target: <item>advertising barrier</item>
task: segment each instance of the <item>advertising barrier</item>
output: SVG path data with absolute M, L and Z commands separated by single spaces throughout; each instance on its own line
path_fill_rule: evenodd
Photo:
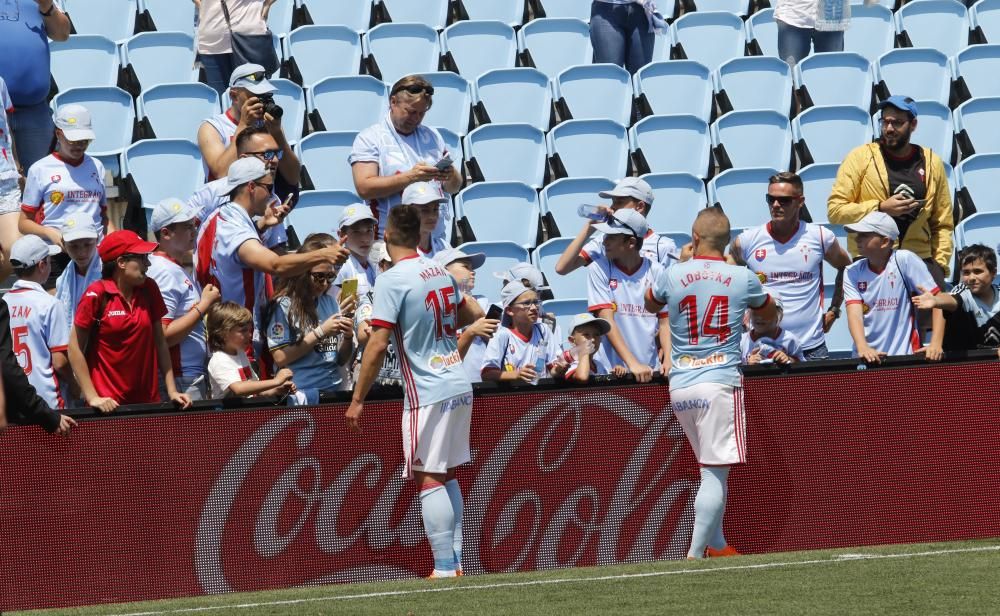
M 427 575 L 433 565 L 414 487 L 401 479 L 400 401 L 368 404 L 360 437 L 345 430 L 343 404 L 106 418 L 83 422 L 70 439 L 51 438 L 35 427 L 16 427 L 0 436 L 3 476 L 0 493 L 0 609 L 8 610 L 131 601 L 340 582 L 383 580 Z M 998 362 L 746 378 L 749 462 L 732 471 L 725 531 L 731 544 L 747 553 L 1000 536 L 1000 484 L 996 467 Z M 476 396 L 471 461 L 458 475 L 465 494 L 464 567 L 471 574 L 683 558 L 690 538 L 699 472 L 661 384 L 499 392 Z

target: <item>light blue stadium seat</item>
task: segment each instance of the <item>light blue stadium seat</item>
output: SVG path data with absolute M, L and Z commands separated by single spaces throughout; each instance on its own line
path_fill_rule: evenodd
M 319 25 L 307 25 L 294 29 L 284 40 L 285 55 L 297 70 L 303 86 L 308 87 L 327 77 L 357 75 L 359 70 L 362 54 L 362 48 L 359 34 L 347 26 Z
M 464 77 L 451 72 L 435 72 L 422 74 L 435 88 L 432 107 L 427 112 L 422 123 L 437 128 L 444 128 L 461 136 L 468 132 L 470 121 L 472 101 L 472 87 Z
M 765 199 L 768 179 L 778 171 L 772 168 L 743 168 L 724 171 L 710 180 L 707 187 L 709 206 L 720 205 L 728 217 L 732 229 L 745 229 L 767 223 L 770 217 Z
M 995 97 L 1000 96 L 1000 79 L 995 78 L 1000 72 L 1000 44 L 991 44 L 987 45 L 972 45 L 961 52 L 954 58 L 953 63 L 955 70 L 955 79 L 958 80 L 959 90 L 964 89 L 966 95 L 970 97 Z
M 140 87 L 138 91 L 144 90 L 157 85 L 168 83 L 196 82 L 198 75 L 194 68 L 195 54 L 195 43 L 191 35 L 180 32 L 143 32 L 132 37 L 122 45 L 122 64 L 129 70 L 133 71 Z
M 1000 0 L 979 0 L 970 8 L 970 22 L 977 34 L 986 42 L 991 44 L 1000 43 Z
M 283 108 L 282 127 L 285 135 L 289 143 L 294 144 L 301 138 L 306 110 L 305 94 L 299 85 L 290 80 L 272 77 L 269 81 L 275 86 L 274 101 Z
M 546 160 L 545 137 L 541 130 L 526 124 L 486 124 L 472 131 L 465 138 L 464 149 L 470 165 L 475 164 L 485 181 L 513 181 L 522 182 L 538 189 L 543 183 Z
M 825 339 L 829 354 L 831 359 L 841 359 L 850 358 L 853 354 L 853 340 L 849 331 L 845 310 L 841 318 L 835 320 L 829 331 L 825 333 Z M 825 306 L 828 310 L 832 299 L 832 294 L 825 294 Z
M 533 68 L 496 69 L 483 74 L 476 81 L 475 93 L 478 113 L 481 120 L 493 123 L 524 123 L 544 131 L 548 129 L 552 103 L 552 95 L 545 74 Z
M 286 227 L 293 227 L 300 242 L 311 233 L 322 232 L 337 235 L 337 222 L 345 208 L 352 205 L 356 205 L 363 208 L 368 207 L 363 200 L 351 191 L 337 190 L 312 190 L 301 192 L 295 206 L 289 213 L 286 219 Z
M 550 156 L 557 156 L 568 177 L 599 177 L 620 178 L 626 175 L 629 157 L 629 145 L 625 126 L 611 120 L 589 119 L 591 120 L 570 120 L 563 122 L 551 130 L 546 139 Z
M 690 234 L 695 217 L 707 204 L 707 192 L 703 180 L 691 174 L 679 173 L 652 173 L 641 176 L 652 188 L 654 195 L 654 201 L 647 214 L 647 220 L 650 227 L 660 234 L 671 233 Z M 679 248 L 684 244 L 677 244 Z
M 270 8 L 268 16 L 267 25 L 274 34 L 280 38 L 285 36 L 291 31 L 294 12 L 296 4 L 295 0 L 276 0 Z
M 633 88 L 630 74 L 622 67 L 612 64 L 588 64 L 568 68 L 559 74 L 553 83 L 553 90 L 556 98 L 573 119 L 609 119 L 625 126 L 629 125 L 631 120 Z
M 735 58 L 721 65 L 715 75 L 715 87 L 720 105 L 723 113 L 734 110 L 769 109 L 787 115 L 791 109 L 792 79 L 790 67 L 786 62 L 775 57 L 761 56 Z
M 768 8 L 755 12 L 746 22 L 746 36 L 748 41 L 756 41 L 756 46 L 764 56 L 779 56 L 777 44 L 777 25 L 774 19 L 774 8 Z
M 205 181 L 205 166 L 198 146 L 190 141 L 182 139 L 149 139 L 136 142 L 125 148 L 121 155 L 122 174 L 126 181 L 126 186 L 131 187 L 129 177 L 141 196 L 142 207 L 150 211 L 161 200 L 171 197 L 187 200 Z
M 73 103 L 83 105 L 90 112 L 96 138 L 89 147 L 87 153 L 99 159 L 115 177 L 120 177 L 119 157 L 123 149 L 131 143 L 135 118 L 132 97 L 126 92 L 116 87 L 85 87 L 66 90 L 56 95 L 52 102 L 53 110 L 63 105 Z
M 798 173 L 803 183 L 803 194 L 805 198 L 805 204 L 815 224 L 828 224 L 828 211 L 827 202 L 833 186 L 840 162 L 823 164 L 819 163 L 809 165 L 800 169 Z
M 792 132 L 802 165 L 817 163 L 840 163 L 848 153 L 857 146 L 872 140 L 873 132 L 869 114 L 866 110 L 850 106 L 818 106 L 807 109 L 792 121 Z
M 551 220 L 556 224 L 559 237 L 573 237 L 583 225 L 584 219 L 578 216 L 577 209 L 579 205 L 594 205 L 603 203 L 609 206 L 608 200 L 599 198 L 598 193 L 613 189 L 615 184 L 612 180 L 606 178 L 590 177 L 579 177 L 575 178 L 563 178 L 549 184 L 542 189 L 540 197 L 542 213 L 551 215 Z
M 427 73 L 437 71 L 440 53 L 440 44 L 436 30 L 426 25 L 414 23 L 383 23 L 369 30 L 363 41 L 365 54 L 373 57 L 384 82 L 391 85 L 406 75 Z
M 794 68 L 794 83 L 804 107 L 834 105 L 849 105 L 868 110 L 871 103 L 873 82 L 871 71 L 871 63 L 861 55 L 850 52 L 823 52 L 813 54 L 803 59 Z
M 491 0 L 462 0 L 462 4 L 471 21 L 499 21 L 514 27 L 519 26 L 523 23 L 524 3 L 520 0 L 507 0 L 503 1 Z
M 647 115 L 672 115 L 677 114 L 694 115 L 707 122 L 710 118 L 713 104 L 714 84 L 711 71 L 700 63 L 689 60 L 671 60 L 651 63 L 639 69 L 634 77 L 634 92 L 639 101 L 640 110 Z
M 154 24 L 156 31 L 165 32 L 182 32 L 194 36 L 195 32 L 194 22 L 196 17 L 196 7 L 194 3 L 179 3 L 174 0 L 140 0 L 139 9 L 148 13 Z
M 1000 175 L 1000 154 L 976 154 L 960 162 L 956 170 L 957 181 L 960 189 L 960 198 L 973 204 L 977 213 L 992 212 L 1000 212 L 1000 201 L 997 197 L 997 179 Z
M 905 33 L 913 47 L 925 47 L 937 49 L 949 56 L 955 55 L 968 44 L 969 32 L 969 24 L 966 6 L 955 0 L 918 0 L 904 3 L 895 15 L 897 33 Z
M 630 130 L 631 147 L 636 154 L 637 167 L 641 170 L 656 173 L 688 173 L 700 178 L 707 178 L 711 151 L 711 136 L 708 124 L 701 118 L 691 115 L 659 115 L 647 117 L 636 123 Z
M 564 338 L 568 338 L 571 333 L 573 320 L 577 315 L 587 313 L 588 303 L 586 296 L 586 287 L 576 293 L 576 296 L 571 296 L 565 300 L 560 298 L 543 301 L 541 307 L 543 312 L 552 314 L 556 317 L 557 326 L 562 333 Z M 562 340 L 559 344 L 568 345 L 568 341 Z
M 722 165 L 719 155 L 723 150 L 733 168 L 765 167 L 785 169 L 789 166 L 792 140 L 788 117 L 777 112 L 767 110 L 732 111 L 720 117 L 711 127 L 712 142 L 717 155 L 716 160 Z
M 947 163 L 951 160 L 954 147 L 954 123 L 951 111 L 946 105 L 935 101 L 917 100 L 916 104 L 918 109 L 918 124 L 912 136 L 913 142 L 932 149 Z M 872 122 L 874 129 L 874 137 L 878 138 L 881 134 L 881 112 L 876 112 Z
M 116 44 L 105 36 L 80 34 L 70 36 L 66 42 L 50 41 L 50 69 L 51 75 L 60 91 L 78 87 L 99 86 L 115 86 L 117 82 L 120 58 Z
M 713 71 L 730 59 L 744 55 L 745 35 L 743 23 L 739 16 L 732 13 L 721 11 L 687 13 L 676 20 L 671 29 L 674 45 L 680 47 L 686 59 L 698 61 Z
M 308 189 L 325 190 L 354 190 L 352 171 L 348 161 L 357 132 L 351 131 L 341 132 L 317 132 L 304 137 L 296 146 L 296 153 L 303 166 L 303 186 Z M 307 176 L 309 181 L 304 181 Z
M 880 97 L 886 92 L 890 95 L 895 94 L 909 96 L 916 100 L 929 100 L 947 104 L 949 100 L 951 79 L 951 72 L 948 57 L 938 50 L 927 48 L 901 48 L 887 52 L 878 59 L 876 65 L 876 77 L 879 81 Z
M 679 252 L 683 249 L 683 247 L 692 241 L 691 233 L 690 230 L 686 232 L 658 232 L 657 235 L 667 238 L 673 241 Z
M 528 185 L 517 182 L 481 182 L 470 185 L 459 193 L 455 201 L 457 215 L 470 225 L 477 241 L 511 241 L 525 248 L 534 248 L 538 232 L 540 208 L 536 191 Z
M 564 250 L 574 239 L 569 237 L 560 237 L 551 239 L 539 245 L 532 254 L 532 260 L 535 266 L 543 273 L 555 299 L 568 298 L 575 298 L 587 294 L 588 276 L 588 271 L 586 267 L 580 267 L 566 275 L 557 274 L 555 267 L 558 260 Z M 564 329 L 562 333 L 568 337 L 568 332 Z
M 314 25 L 341 25 L 346 26 L 359 33 L 367 31 L 371 22 L 373 5 L 372 0 L 363 0 L 347 2 L 330 2 L 330 0 L 301 0 L 300 4 L 305 7 Z
M 706 12 L 713 11 L 711 12 L 722 11 L 729 12 L 744 17 L 748 14 L 749 2 L 746 0 L 693 0 L 697 11 Z
M 75 33 L 80 34 L 95 34 L 104 36 L 119 44 L 134 34 L 137 12 L 137 0 L 101 0 L 97 3 L 92 0 L 62 0 L 62 8 L 70 17 Z
M 878 4 L 890 10 L 895 10 L 896 0 L 879 0 Z M 852 8 L 852 14 L 855 7 L 864 5 L 865 0 L 849 0 Z
M 592 3 L 588 0 L 544 0 L 541 4 L 545 17 L 559 17 L 574 18 L 589 22 L 591 14 L 591 9 Z M 674 11 L 672 1 L 662 2 L 657 4 L 657 10 L 667 18 L 672 18 Z
M 452 159 L 457 165 L 460 170 L 465 158 L 462 145 L 462 137 L 455 133 L 447 129 L 438 127 L 437 129 L 445 143 Z
M 475 291 L 495 302 L 499 302 L 502 285 L 502 280 L 493 274 L 503 273 L 518 263 L 530 263 L 529 252 L 523 247 L 514 242 L 508 241 L 502 241 L 486 242 L 474 241 L 461 244 L 458 248 L 467 254 L 478 253 L 483 253 L 487 256 L 484 265 L 477 270 Z
M 448 0 L 378 0 L 383 4 L 393 23 L 419 23 L 440 31 L 445 27 L 448 17 Z
M 593 54 L 588 23 L 579 20 L 564 18 L 544 18 L 533 20 L 522 27 L 518 34 L 519 47 L 521 51 L 527 51 L 534 65 L 550 79 L 554 79 L 564 70 L 572 66 L 592 63 Z M 484 1 L 499 4 L 492 0 Z
M 335 131 L 360 131 L 380 121 L 388 110 L 388 88 L 383 82 L 369 75 L 347 77 L 331 77 L 316 83 L 308 90 L 308 107 L 312 123 L 318 130 Z
M 955 113 L 955 127 L 963 147 L 963 155 L 967 156 L 974 153 L 1000 153 L 1000 97 L 972 99 L 959 106 Z
M 998 231 L 1000 231 L 1000 212 L 992 211 L 973 215 L 961 221 L 956 228 L 956 249 L 961 249 L 974 244 L 982 244 L 996 250 L 998 245 Z
M 446 28 L 441 36 L 442 52 L 449 55 L 461 75 L 472 82 L 486 71 L 514 67 L 517 54 L 517 40 L 513 27 L 498 21 L 459 21 Z
M 143 91 L 136 100 L 137 115 L 153 133 L 146 137 L 185 139 L 196 143 L 199 126 L 207 119 L 220 112 L 220 101 L 218 93 L 212 88 L 202 83 L 180 83 L 176 84 L 162 84 Z
M 893 49 L 895 38 L 895 29 L 892 11 L 884 6 L 877 4 L 872 6 L 856 5 L 851 7 L 851 19 L 850 26 L 845 33 L 844 51 L 858 53 L 873 63 L 883 54 Z

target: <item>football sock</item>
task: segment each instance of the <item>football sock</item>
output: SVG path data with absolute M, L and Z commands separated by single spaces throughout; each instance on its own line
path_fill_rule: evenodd
M 434 558 L 434 567 L 436 572 L 449 573 L 455 572 L 454 541 L 454 533 L 453 529 L 455 521 L 454 511 L 446 489 L 442 484 L 434 482 L 424 484 L 420 491 L 421 510 L 426 534 L 430 544 Z
M 723 532 L 723 523 L 725 511 L 728 499 L 728 475 L 729 467 L 711 467 L 715 470 L 724 470 L 725 473 L 721 480 L 723 493 L 722 500 L 722 509 L 718 517 L 717 524 L 709 538 L 708 546 L 714 549 L 720 550 L 724 548 L 728 545 Z
M 462 522 L 464 507 L 464 502 L 459 483 L 456 479 L 446 481 L 445 486 L 449 498 L 451 503 L 454 515 L 453 536 L 453 551 L 457 570 L 462 568 Z
M 688 553 L 689 558 L 703 558 L 706 546 L 716 530 L 720 527 L 725 505 L 725 486 L 729 470 L 729 467 L 714 467 L 702 466 L 700 470 L 701 480 L 699 489 L 695 499 L 695 519 L 691 546 Z

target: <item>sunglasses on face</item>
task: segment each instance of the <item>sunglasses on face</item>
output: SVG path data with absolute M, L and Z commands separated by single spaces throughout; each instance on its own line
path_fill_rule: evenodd
M 272 183 L 268 183 L 254 182 L 255 186 L 263 188 L 269 192 L 273 192 L 274 184 Z
M 798 197 L 786 196 L 781 196 L 766 194 L 765 198 L 768 205 L 770 205 L 777 201 L 779 205 L 785 207 L 792 205 L 797 201 Z
M 247 154 L 255 156 L 267 162 L 270 162 L 275 159 L 279 161 L 283 159 L 283 150 L 265 150 L 267 151 L 248 152 Z
M 418 85 L 414 84 L 414 85 L 407 86 L 399 88 L 392 93 L 394 94 L 403 91 L 409 92 L 411 94 L 417 95 L 426 92 L 430 96 L 434 95 L 434 86 L 426 86 Z
M 245 76 L 240 79 L 245 79 L 254 82 L 260 82 L 266 79 L 266 72 L 256 72 Z
M 313 281 L 319 284 L 330 284 L 336 277 L 336 273 L 330 272 L 311 272 L 310 275 Z

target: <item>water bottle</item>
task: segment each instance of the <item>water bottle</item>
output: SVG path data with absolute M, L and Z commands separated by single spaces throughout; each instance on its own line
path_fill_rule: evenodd
M 582 218 L 587 218 L 599 222 L 605 222 L 607 219 L 607 215 L 605 209 L 601 206 L 584 204 L 577 207 L 577 214 Z

